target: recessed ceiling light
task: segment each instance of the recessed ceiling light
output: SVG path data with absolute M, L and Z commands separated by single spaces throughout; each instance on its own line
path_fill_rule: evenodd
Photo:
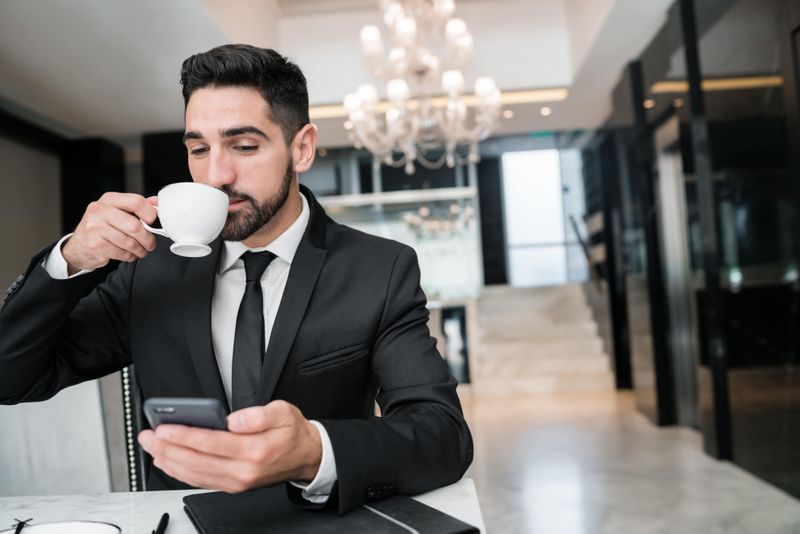
M 683 99 L 679 98 L 677 98 L 673 101 L 673 105 L 675 108 L 679 108 L 683 107 L 684 103 Z
M 655 106 L 655 101 L 652 99 L 648 99 L 644 100 L 643 105 L 645 109 L 653 109 Z
M 503 112 L 503 117 L 507 119 L 510 119 L 514 117 L 514 111 L 509 109 Z
M 550 107 L 546 106 L 545 106 L 540 109 L 540 113 L 541 115 L 546 117 L 551 115 L 552 114 L 552 110 Z
M 353 124 L 351 120 L 350 122 L 349 120 L 344 122 L 344 127 L 346 130 L 350 130 L 353 128 Z

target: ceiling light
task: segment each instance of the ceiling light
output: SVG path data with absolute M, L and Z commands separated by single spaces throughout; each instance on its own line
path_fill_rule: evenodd
M 541 115 L 546 117 L 551 115 L 552 114 L 552 110 L 550 107 L 546 106 L 545 106 L 540 109 L 540 113 Z
M 646 109 L 652 109 L 654 108 L 656 104 L 654 100 L 652 99 L 645 99 L 643 103 L 643 107 Z
M 339 110 L 350 120 L 349 137 L 354 146 L 369 149 L 376 163 L 405 169 L 406 174 L 414 174 L 416 163 L 435 170 L 446 164 L 451 169 L 456 163 L 479 161 L 478 143 L 489 136 L 501 117 L 502 95 L 495 81 L 488 77 L 477 78 L 473 95 L 465 95 L 466 82 L 461 69 L 472 56 L 474 41 L 463 19 L 453 17 L 455 6 L 454 0 L 387 0 L 380 3 L 385 30 L 385 37 L 377 26 L 365 26 L 360 33 L 361 48 L 365 65 L 372 75 L 386 84 L 387 101 L 379 101 L 377 88 L 371 84 L 364 84 L 347 96 Z M 333 113 L 334 109 L 321 109 L 325 113 Z M 474 113 L 468 113 L 467 107 L 474 107 Z
M 318 151 L 319 156 L 324 158 L 325 157 L 327 156 L 328 152 L 326 148 L 320 148 Z
M 347 130 L 351 130 L 353 127 L 354 126 L 352 122 L 352 121 L 348 121 L 350 120 L 344 122 L 344 128 Z
M 714 91 L 733 90 L 752 89 L 772 87 L 779 87 L 783 85 L 783 77 L 778 75 L 770 76 L 755 76 L 726 78 L 708 79 L 702 80 L 701 86 L 704 91 Z M 684 80 L 674 80 L 672 81 L 663 81 L 657 82 L 651 86 L 651 93 L 655 94 L 666 93 L 685 93 L 689 91 L 688 83 Z
M 503 117 L 506 119 L 510 119 L 514 117 L 514 114 L 513 110 L 508 109 L 503 112 Z
M 683 107 L 684 103 L 683 99 L 679 98 L 677 98 L 673 100 L 673 105 L 675 108 L 679 108 Z

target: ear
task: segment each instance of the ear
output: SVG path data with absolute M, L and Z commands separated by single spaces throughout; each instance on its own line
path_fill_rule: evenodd
M 297 173 L 302 173 L 308 171 L 313 164 L 316 152 L 317 134 L 317 127 L 310 123 L 304 126 L 296 135 L 292 143 L 291 149 L 293 161 L 293 170 Z

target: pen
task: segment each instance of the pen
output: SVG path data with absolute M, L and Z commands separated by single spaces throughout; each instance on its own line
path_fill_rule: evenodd
M 32 519 L 31 517 L 30 519 L 22 521 L 15 519 L 17 523 L 15 530 L 15 534 L 20 534 L 22 531 Z
M 153 532 L 153 534 L 164 534 L 166 530 L 169 519 L 169 513 L 164 513 L 161 517 L 158 524 L 156 528 Z

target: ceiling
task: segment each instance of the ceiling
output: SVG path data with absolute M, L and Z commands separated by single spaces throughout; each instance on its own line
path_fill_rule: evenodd
M 0 106 L 68 136 L 104 136 L 132 143 L 144 132 L 181 129 L 183 108 L 178 82 L 179 65 L 189 55 L 229 42 L 244 42 L 276 48 L 298 63 L 308 77 L 311 105 L 337 104 L 359 84 L 373 81 L 361 63 L 358 36 L 361 26 L 381 21 L 375 0 L 140 0 L 136 2 L 83 0 L 0 0 Z M 463 71 L 468 82 L 483 74 L 493 76 L 503 92 L 562 87 L 568 91 L 566 101 L 508 104 L 514 118 L 503 120 L 498 134 L 597 128 L 610 113 L 610 93 L 626 63 L 638 55 L 663 23 L 671 0 L 456 0 L 456 14 L 466 21 L 476 41 L 473 62 Z M 344 146 L 348 142 L 341 117 L 316 120 L 322 146 Z M 548 118 L 538 112 L 545 103 L 554 111 Z

